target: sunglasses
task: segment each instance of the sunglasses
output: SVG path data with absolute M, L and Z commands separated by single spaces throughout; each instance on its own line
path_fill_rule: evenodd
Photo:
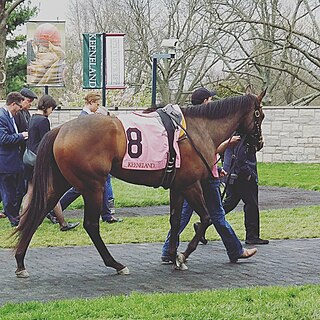
M 24 107 L 22 105 L 16 102 L 14 103 L 19 106 L 20 108 Z

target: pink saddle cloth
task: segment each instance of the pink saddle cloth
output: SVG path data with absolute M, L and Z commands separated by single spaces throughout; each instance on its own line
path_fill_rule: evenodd
M 160 170 L 166 167 L 169 155 L 169 147 L 167 133 L 157 112 L 148 113 L 136 112 L 128 114 L 121 114 L 117 116 L 123 125 L 127 140 L 127 146 L 126 153 L 123 159 L 122 168 L 134 170 Z M 174 140 L 173 144 L 176 154 L 176 168 L 180 168 L 180 154 L 178 144 L 177 142 L 180 134 L 180 128 L 176 128 L 174 135 Z M 180 108 L 177 106 L 173 106 L 176 108 L 181 112 Z

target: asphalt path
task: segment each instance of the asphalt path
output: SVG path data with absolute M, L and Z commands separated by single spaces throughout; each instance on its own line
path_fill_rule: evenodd
M 24 279 L 17 279 L 14 273 L 15 265 L 11 250 L 0 250 L 1 271 L 0 276 L 0 306 L 10 302 L 43 301 L 77 298 L 91 298 L 112 295 L 129 294 L 135 292 L 144 293 L 163 292 L 190 292 L 214 289 L 277 285 L 282 286 L 310 284 L 320 284 L 320 238 L 316 239 L 274 240 L 267 245 L 259 247 L 257 255 L 247 260 L 240 260 L 235 264 L 229 263 L 222 241 L 211 241 L 206 245 L 199 245 L 197 249 L 189 258 L 187 263 L 189 270 L 183 271 L 173 270 L 172 265 L 164 264 L 160 261 L 161 243 L 152 243 L 108 245 L 110 251 L 116 260 L 120 261 L 130 269 L 131 274 L 123 276 L 116 275 L 114 270 L 105 267 L 94 246 L 34 248 L 29 249 L 26 258 L 26 265 L 31 277 Z M 185 249 L 186 243 L 181 243 L 181 249 Z

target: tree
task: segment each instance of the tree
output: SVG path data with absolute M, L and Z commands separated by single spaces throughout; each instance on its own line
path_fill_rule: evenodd
M 26 5 L 22 5 L 25 0 L 0 0 L 0 99 L 4 99 L 6 96 L 5 83 L 1 81 L 1 77 L 5 77 L 7 72 L 6 60 L 8 51 L 8 49 L 15 49 L 19 48 L 20 44 L 25 40 L 25 36 L 15 35 L 14 32 L 18 26 L 22 25 L 32 17 L 36 14 L 37 8 L 30 8 L 30 1 L 28 0 Z
M 215 66 L 218 62 L 217 56 L 210 50 L 209 43 L 215 40 L 219 35 L 217 31 L 213 29 L 209 22 L 211 13 L 208 13 L 203 0 L 188 0 L 184 1 L 178 0 L 165 1 L 149 0 L 120 0 L 116 3 L 108 0 L 91 0 L 84 2 L 73 0 L 72 5 L 72 24 L 78 32 L 125 32 L 126 81 L 129 88 L 133 88 L 133 94 L 140 92 L 142 88 L 151 92 L 151 81 L 152 55 L 157 52 L 165 52 L 166 48 L 161 48 L 161 41 L 166 38 L 179 38 L 179 46 L 175 60 L 158 60 L 158 96 L 162 102 L 186 103 L 187 95 L 199 85 L 209 85 L 207 75 L 210 70 L 214 73 Z
M 320 5 L 318 0 L 292 0 L 288 3 L 277 0 L 253 0 L 243 1 L 229 0 L 223 4 L 219 1 L 208 1 L 207 3 L 213 12 L 219 10 L 219 24 L 226 37 L 234 38 L 234 44 L 237 54 L 225 55 L 220 57 L 224 62 L 224 71 L 228 79 L 241 83 L 249 81 L 264 87 L 268 87 L 269 101 L 278 104 L 295 104 L 295 100 L 308 104 L 319 96 L 320 76 L 319 69 L 320 63 L 319 46 L 320 30 L 319 25 Z
M 224 89 L 218 91 L 219 94 L 241 93 L 249 83 L 258 88 L 268 87 L 268 95 L 265 102 L 271 104 L 319 103 L 320 91 L 320 67 L 319 41 L 320 29 L 319 25 L 320 7 L 319 0 L 224 0 L 120 0 L 116 2 L 109 0 L 73 0 L 71 14 L 73 30 L 72 40 L 75 47 L 81 47 L 82 32 L 125 32 L 125 68 L 127 85 L 133 96 L 142 91 L 150 93 L 151 81 L 152 54 L 166 51 L 161 46 L 161 41 L 166 38 L 179 38 L 176 60 L 158 60 L 158 95 L 161 101 L 183 104 L 187 102 L 188 94 L 200 86 L 213 86 Z M 78 83 L 81 84 L 81 53 L 78 49 L 74 54 L 73 77 L 78 74 Z
M 25 85 L 26 81 L 26 68 L 27 64 L 26 55 L 23 53 L 13 57 L 8 57 L 6 62 L 7 68 L 6 66 L 7 79 L 5 88 L 7 93 L 10 92 L 14 91 L 18 91 Z

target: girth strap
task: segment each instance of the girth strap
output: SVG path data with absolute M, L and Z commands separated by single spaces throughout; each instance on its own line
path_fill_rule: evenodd
M 175 166 L 176 158 L 176 152 L 173 146 L 175 129 L 176 129 L 174 124 L 170 116 L 166 113 L 166 109 L 162 108 L 156 110 L 160 117 L 167 132 L 169 149 L 169 157 L 167 165 L 163 179 L 161 184 L 163 188 L 167 189 L 168 188 L 169 188 L 175 176 L 176 170 Z

